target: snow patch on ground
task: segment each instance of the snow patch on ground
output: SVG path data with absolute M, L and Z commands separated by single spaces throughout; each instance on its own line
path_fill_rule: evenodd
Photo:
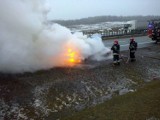
M 0 99 L 0 120 L 8 119 L 17 120 L 23 120 L 21 119 L 25 120 L 29 120 L 28 119 L 27 115 L 23 112 L 24 108 L 20 107 L 19 104 L 15 104 L 13 103 L 9 105 L 6 103 L 5 103 L 3 99 Z M 9 118 L 9 116 L 12 116 L 12 118 Z M 31 120 L 31 118 L 29 119 Z

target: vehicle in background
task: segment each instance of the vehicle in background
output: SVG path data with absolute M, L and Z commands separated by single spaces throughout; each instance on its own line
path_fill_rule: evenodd
M 152 20 L 148 21 L 147 33 L 148 37 L 150 37 L 153 41 L 157 42 L 156 43 L 160 41 L 160 20 Z

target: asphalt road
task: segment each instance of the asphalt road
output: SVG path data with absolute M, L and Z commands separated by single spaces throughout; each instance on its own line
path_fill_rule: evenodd
M 142 48 L 154 45 L 154 42 L 149 38 L 147 37 L 149 36 L 143 36 L 141 37 L 135 37 L 135 40 L 138 44 L 138 48 Z M 121 47 L 121 51 L 128 50 L 129 42 L 130 42 L 130 38 L 123 38 L 121 39 L 116 39 L 118 40 Z M 113 41 L 115 40 L 111 39 L 113 40 L 108 40 L 104 41 L 104 45 L 108 47 L 111 47 L 113 45 Z

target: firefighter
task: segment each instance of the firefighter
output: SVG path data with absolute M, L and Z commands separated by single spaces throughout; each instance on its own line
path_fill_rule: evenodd
M 136 61 L 135 54 L 135 53 L 137 49 L 137 42 L 135 42 L 134 38 L 131 38 L 130 41 L 129 49 L 130 51 L 130 58 L 131 62 Z
M 157 39 L 158 33 L 158 24 L 156 22 L 154 28 L 152 31 L 152 40 L 153 40 L 157 41 L 155 42 L 157 45 L 158 41 L 158 37 Z
M 120 46 L 117 39 L 116 41 L 115 39 L 113 46 L 112 45 L 111 49 L 113 52 L 113 64 L 116 65 L 120 65 L 119 57 L 120 51 Z
M 158 28 L 157 33 L 157 42 L 156 40 L 157 44 L 160 39 L 160 28 Z

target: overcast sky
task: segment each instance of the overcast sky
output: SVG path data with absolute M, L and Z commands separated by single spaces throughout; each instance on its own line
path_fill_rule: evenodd
M 48 14 L 48 18 L 51 19 L 66 19 L 64 20 L 72 19 L 77 19 L 89 17 L 105 15 L 116 15 L 120 16 L 120 15 L 124 16 L 131 15 L 160 15 L 160 0 L 49 0 L 51 9 L 50 13 Z

